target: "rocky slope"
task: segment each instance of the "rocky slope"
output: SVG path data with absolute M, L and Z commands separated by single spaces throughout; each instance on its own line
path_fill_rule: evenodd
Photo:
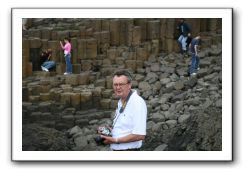
M 60 75 L 59 70 L 47 72 L 35 71 L 23 79 L 22 87 L 23 101 L 22 113 L 23 121 L 23 150 L 42 150 L 47 151 L 58 150 L 70 150 L 74 151 L 83 150 L 93 151 L 102 150 L 109 150 L 109 146 L 97 145 L 93 139 L 97 136 L 96 129 L 99 125 L 111 124 L 112 115 L 118 101 L 113 97 L 112 82 L 112 73 L 119 68 L 124 68 L 129 70 L 134 75 L 133 86 L 146 101 L 148 109 L 147 134 L 142 150 L 147 151 L 222 151 L 222 48 L 219 34 L 217 35 L 212 32 L 206 32 L 207 40 L 203 43 L 200 55 L 200 69 L 197 76 L 189 77 L 187 73 L 190 62 L 190 56 L 183 56 L 173 51 L 169 52 L 154 49 L 155 41 L 152 40 L 141 42 L 140 49 L 136 48 L 132 48 L 125 45 L 111 46 L 106 49 L 106 55 L 99 59 L 94 60 L 85 64 L 85 68 L 81 69 L 79 73 L 75 73 L 69 76 Z M 147 56 L 144 56 L 146 50 Z

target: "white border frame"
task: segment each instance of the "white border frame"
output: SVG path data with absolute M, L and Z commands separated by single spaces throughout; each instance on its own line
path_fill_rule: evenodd
M 12 160 L 17 161 L 232 161 L 232 77 L 232 8 L 205 9 L 199 8 L 183 9 L 143 8 L 80 8 L 62 9 L 16 8 L 12 10 Z M 224 75 L 222 79 L 222 151 L 151 151 L 129 152 L 101 151 L 22 151 L 22 69 L 22 18 L 222 18 L 222 75 Z

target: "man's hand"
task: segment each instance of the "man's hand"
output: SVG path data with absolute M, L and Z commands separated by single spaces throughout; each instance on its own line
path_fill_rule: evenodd
M 104 142 L 104 144 L 111 144 L 116 143 L 114 144 L 123 143 L 138 141 L 143 140 L 145 139 L 145 135 L 140 135 L 130 134 L 128 135 L 123 137 L 117 138 L 118 139 L 108 136 L 101 135 L 101 137 L 105 139 Z
M 102 136 L 100 137 L 105 139 L 103 143 L 106 144 L 111 144 L 116 143 L 116 142 L 115 138 L 108 136 L 100 135 Z

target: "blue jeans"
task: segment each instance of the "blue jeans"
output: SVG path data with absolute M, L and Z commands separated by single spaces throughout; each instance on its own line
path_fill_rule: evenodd
M 186 51 L 187 49 L 187 43 L 186 42 L 188 37 L 186 36 L 185 38 L 182 34 L 178 39 L 178 42 L 181 46 L 181 50 Z
M 66 69 L 67 74 L 68 73 L 72 73 L 72 69 L 71 58 L 71 54 L 67 54 L 68 55 L 65 55 Z
M 56 66 L 54 65 L 56 65 L 54 61 L 48 61 L 44 62 L 41 66 L 46 67 L 44 68 L 50 69 L 54 67 Z
M 195 73 L 199 66 L 199 60 L 200 62 L 199 56 L 198 56 L 194 53 L 192 53 L 191 64 L 190 70 L 190 74 Z

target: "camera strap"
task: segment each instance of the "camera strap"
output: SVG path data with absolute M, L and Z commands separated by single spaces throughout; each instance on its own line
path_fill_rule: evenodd
M 126 96 L 126 100 L 122 103 L 122 107 L 120 108 L 118 116 L 116 113 L 117 118 L 115 117 L 116 118 L 113 124 L 113 128 L 114 127 L 119 117 L 123 112 L 129 100 L 131 95 L 132 95 L 132 91 L 131 89 L 127 97 Z

